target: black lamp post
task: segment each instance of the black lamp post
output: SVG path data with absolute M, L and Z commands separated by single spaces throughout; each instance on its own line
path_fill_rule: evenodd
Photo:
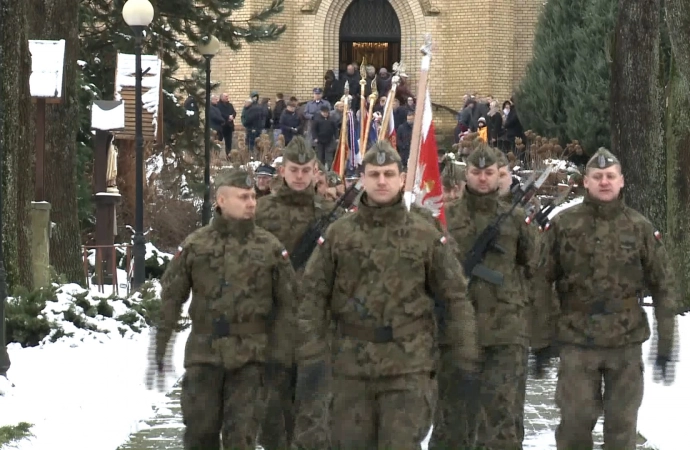
M 205 157 L 204 180 L 205 187 L 203 204 L 202 209 L 202 225 L 204 226 L 209 224 L 211 217 L 210 184 L 210 149 L 211 145 L 210 132 L 211 87 L 211 60 L 218 52 L 220 48 L 220 41 L 214 36 L 207 36 L 204 40 L 198 47 L 199 52 L 204 56 L 205 60 L 206 82 L 205 127 Z
M 143 226 L 144 207 L 143 202 L 144 165 L 142 119 L 143 112 L 142 101 L 142 73 L 141 62 L 142 40 L 144 32 L 154 18 L 154 8 L 148 0 L 128 0 L 124 5 L 122 13 L 124 20 L 133 29 L 135 40 L 135 70 L 136 74 L 135 95 L 135 126 L 136 160 L 135 185 L 136 183 L 135 232 L 133 240 L 134 271 L 132 285 L 134 289 L 140 288 L 145 283 L 145 240 Z
M 2 242 L 3 216 L 2 218 L 3 202 L 2 188 L 0 186 L 0 376 L 6 376 L 11 364 L 6 347 L 5 324 L 5 304 L 7 295 L 6 278 L 6 274 L 4 266 L 4 258 Z M 1 163 L 4 159 L 4 138 L 3 134 L 4 120 L 4 111 L 3 98 L 0 96 L 0 180 L 3 179 L 2 165 Z M 4 55 L 0 46 L 0 69 L 4 64 Z

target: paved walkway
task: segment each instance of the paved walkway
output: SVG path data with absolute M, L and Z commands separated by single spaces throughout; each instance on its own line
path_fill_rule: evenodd
M 540 450 L 555 449 L 554 431 L 558 423 L 558 412 L 553 401 L 556 384 L 556 370 L 552 369 L 543 380 L 529 379 L 527 386 L 527 403 L 525 407 L 525 435 L 524 450 Z M 129 442 L 119 447 L 118 450 L 183 450 L 181 439 L 183 428 L 179 404 L 180 390 L 177 386 L 170 395 L 167 405 L 159 410 L 158 415 L 153 419 L 147 422 L 148 427 L 132 435 Z M 603 435 L 602 420 L 595 429 L 595 448 L 601 448 Z M 646 445 L 641 437 L 637 450 L 649 450 L 653 448 Z

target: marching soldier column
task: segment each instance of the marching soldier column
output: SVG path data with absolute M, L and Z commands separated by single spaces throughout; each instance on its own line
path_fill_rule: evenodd
M 237 168 L 218 173 L 215 182 L 217 207 L 213 222 L 188 236 L 163 277 L 161 319 L 156 333 L 155 368 L 161 374 L 167 370 L 166 348 L 190 292 L 193 296 L 190 311 L 192 327 L 186 349 L 182 396 L 186 449 L 217 449 L 224 448 L 280 450 L 289 448 L 358 450 L 367 448 L 418 449 L 433 422 L 430 449 L 522 449 L 528 352 L 534 352 L 536 377 L 561 350 L 557 400 L 563 418 L 556 434 L 558 450 L 592 449 L 592 430 L 603 410 L 606 448 L 635 449 L 637 415 L 643 392 L 641 345 L 651 334 L 640 299 L 648 292 L 652 294 L 659 335 L 654 378 L 673 382 L 676 285 L 660 235 L 646 218 L 624 205 L 620 193 L 624 183 L 619 161 L 609 152 L 601 149 L 587 164 L 584 202 L 547 221 L 556 202 L 527 215 L 524 209 L 554 168 L 550 167 L 513 189 L 504 154 L 482 143 L 462 163 L 447 159 L 442 175 L 446 229 L 429 212 L 416 206 L 414 196 L 431 48 L 427 39 L 423 52 L 408 174 L 397 151 L 384 138 L 363 153 L 361 180 L 354 167 L 346 171 L 345 123 L 334 173 L 326 174 L 317 164 L 315 152 L 302 137 L 295 137 L 284 150 L 279 182 L 268 195 L 271 167 L 259 167 L 256 187 L 249 173 Z M 317 182 L 338 188 L 344 178 L 344 193 L 333 203 L 317 193 Z M 344 118 L 351 99 L 346 85 Z M 366 131 L 358 137 L 366 144 Z

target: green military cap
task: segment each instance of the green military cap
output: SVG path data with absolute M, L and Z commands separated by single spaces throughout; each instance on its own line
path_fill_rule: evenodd
M 316 159 L 316 154 L 312 148 L 307 144 L 303 137 L 299 136 L 295 136 L 290 142 L 283 151 L 283 156 L 284 160 L 303 165 L 308 163 Z
M 329 171 L 327 175 L 327 182 L 329 187 L 335 187 L 341 184 L 342 184 L 342 180 L 339 175 L 335 172 L 331 171 Z
M 500 149 L 496 148 L 494 150 L 496 155 L 497 163 L 499 168 L 503 167 L 508 166 L 508 160 L 505 154 Z
M 214 186 L 216 190 L 223 186 L 234 187 L 245 189 L 249 189 L 253 188 L 253 181 L 251 175 L 245 169 L 232 168 L 219 171 L 214 178 Z
M 371 164 L 378 166 L 384 166 L 392 164 L 401 164 L 402 161 L 398 153 L 387 140 L 376 143 L 368 150 L 363 159 L 363 165 L 365 166 Z
M 490 147 L 486 145 L 481 145 L 472 152 L 467 158 L 467 164 L 476 167 L 480 169 L 484 169 L 492 165 L 497 164 L 498 160 L 495 151 Z
M 616 156 L 606 149 L 602 147 L 596 152 L 588 162 L 585 169 L 595 168 L 600 169 L 604 169 L 616 165 L 620 165 L 620 161 L 618 160 Z

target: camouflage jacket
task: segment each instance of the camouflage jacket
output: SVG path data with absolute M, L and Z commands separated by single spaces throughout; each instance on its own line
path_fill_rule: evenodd
M 308 188 L 302 191 L 293 191 L 283 181 L 280 186 L 269 195 L 261 198 L 257 203 L 256 224 L 270 232 L 286 247 L 289 252 L 293 251 L 311 224 L 323 216 L 329 214 L 335 205 L 331 202 L 316 194 L 314 189 Z M 293 341 L 297 335 L 296 325 L 292 324 L 291 328 L 287 328 L 289 323 L 285 321 L 278 324 L 276 332 L 279 336 L 290 336 L 289 341 Z M 303 272 L 303 268 L 296 273 L 297 281 L 297 292 L 300 293 L 300 280 Z M 294 349 L 290 356 L 290 363 L 294 362 Z M 297 299 L 302 298 L 302 295 L 298 294 Z
M 599 202 L 586 196 L 582 203 L 562 211 L 552 220 L 550 228 L 544 235 L 542 265 L 549 280 L 555 281 L 561 309 L 557 325 L 557 340 L 563 343 L 593 347 L 615 347 L 645 342 L 650 336 L 648 320 L 638 299 L 650 292 L 654 301 L 659 337 L 659 354 L 670 356 L 674 335 L 674 321 L 678 298 L 673 272 L 660 235 L 645 217 L 625 205 L 622 199 L 606 203 Z
M 527 279 L 528 285 L 528 293 L 529 305 L 531 309 L 529 317 L 529 327 L 530 347 L 537 349 L 543 348 L 552 344 L 555 337 L 555 327 L 559 310 L 558 305 L 558 299 L 553 287 L 553 283 L 546 279 L 546 275 L 543 271 L 537 270 L 531 278 Z M 538 230 L 537 226 L 529 226 L 528 229 L 532 237 L 536 247 L 541 251 L 541 242 L 543 238 L 543 233 Z
M 497 244 L 505 250 L 505 255 L 491 249 L 484 259 L 483 264 L 490 269 L 500 272 L 504 277 L 503 286 L 497 286 L 474 276 L 469 283 L 469 296 L 477 313 L 478 341 L 480 346 L 488 346 L 514 344 L 529 346 L 529 316 L 530 312 L 528 291 L 530 284 L 524 277 L 531 277 L 537 268 L 537 249 L 532 235 L 524 221 L 524 212 L 516 209 L 513 214 L 502 222 Z M 499 200 L 498 193 L 478 195 L 466 190 L 461 200 L 452 202 L 446 210 L 446 217 L 448 234 L 454 238 L 458 253 L 458 258 L 461 263 L 481 232 L 500 214 L 509 210 L 510 206 Z
M 440 222 L 434 216 L 432 212 L 428 209 L 420 206 L 413 202 L 410 208 L 410 212 L 414 213 L 419 215 L 440 232 L 443 233 L 444 231 L 442 226 Z
M 180 316 L 182 306 L 193 293 L 189 311 L 192 327 L 185 350 L 185 367 L 197 364 L 221 365 L 230 370 L 240 367 L 249 362 L 264 362 L 268 359 L 278 362 L 288 363 L 295 343 L 284 336 L 275 336 L 276 342 L 268 342 L 272 329 L 283 323 L 294 325 L 295 275 L 283 245 L 271 234 L 255 226 L 253 221 L 228 220 L 216 212 L 213 222 L 189 235 L 167 269 L 161 281 L 162 293 L 161 321 L 157 337 L 157 354 L 163 351 Z M 213 323 L 221 318 L 229 324 L 227 336 L 218 337 Z
M 300 191 L 295 191 L 291 189 L 283 182 L 273 193 L 260 199 L 257 203 L 256 224 L 273 234 L 291 253 L 313 221 L 329 213 L 335 207 L 334 203 L 323 198 L 310 188 Z
M 557 300 L 553 287 L 553 283 L 548 282 L 544 273 L 540 270 L 528 275 L 526 270 L 525 277 L 527 285 L 528 305 L 530 309 L 528 316 L 528 331 L 530 347 L 538 349 L 551 345 L 555 336 L 555 323 L 558 311 Z M 537 224 L 533 222 L 527 229 L 536 249 L 542 249 L 540 244 L 542 236 Z M 502 198 L 508 208 L 512 206 L 513 196 L 509 194 Z M 530 203 L 539 208 L 542 203 L 534 196 Z M 525 216 L 525 222 L 529 215 Z
M 304 298 L 298 307 L 297 315 L 301 338 L 297 360 L 306 361 L 327 357 L 328 342 L 332 342 L 331 353 L 334 374 L 357 377 L 379 377 L 431 371 L 435 369 L 437 354 L 437 331 L 432 294 L 445 299 L 447 305 L 446 332 L 452 338 L 457 364 L 471 371 L 477 359 L 475 320 L 473 308 L 465 296 L 466 285 L 460 265 L 446 245 L 446 239 L 420 216 L 408 212 L 401 200 L 392 206 L 379 208 L 366 205 L 366 193 L 357 211 L 340 219 L 331 226 L 307 266 L 303 280 Z

